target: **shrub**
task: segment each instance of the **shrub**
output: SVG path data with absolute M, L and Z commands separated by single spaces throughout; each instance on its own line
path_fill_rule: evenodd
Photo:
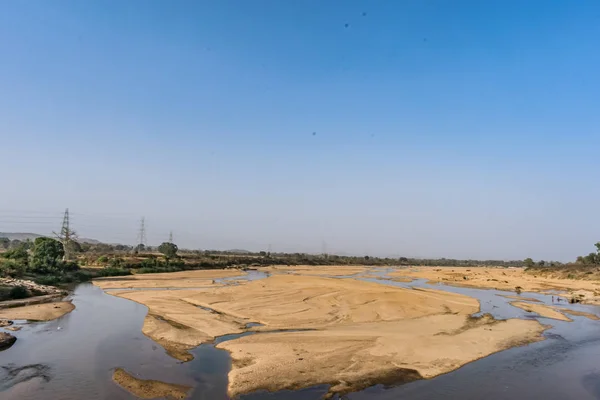
M 79 270 L 74 273 L 74 277 L 77 281 L 81 282 L 85 282 L 89 281 L 93 278 L 93 274 L 91 272 L 87 271 Z
M 61 278 L 59 276 L 55 275 L 42 275 L 42 276 L 35 277 L 34 282 L 41 285 L 51 286 L 55 286 L 59 284 L 61 282 Z
M 110 259 L 108 263 L 108 267 L 117 269 L 122 268 L 123 264 L 123 260 L 120 258 L 112 258 L 114 259 Z
M 97 270 L 96 276 L 100 277 L 119 276 L 131 275 L 131 271 L 127 269 L 110 267 L 107 267 L 103 269 L 98 271 Z
M 13 299 L 23 299 L 29 297 L 30 297 L 30 295 L 26 287 L 24 286 L 16 286 L 11 289 L 9 293 L 9 297 Z
M 99 263 L 107 263 L 108 261 L 108 257 L 105 255 L 103 255 L 101 256 L 97 259 L 98 264 Z
M 62 271 L 69 272 L 77 271 L 80 269 L 79 265 L 75 262 L 63 262 L 62 267 Z

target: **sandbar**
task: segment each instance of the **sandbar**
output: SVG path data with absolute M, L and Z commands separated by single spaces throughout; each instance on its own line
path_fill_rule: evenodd
M 508 291 L 539 292 L 543 293 L 555 291 L 568 292 L 570 296 L 577 295 L 582 295 L 582 302 L 590 304 L 600 304 L 600 282 L 549 277 L 527 273 L 524 268 L 482 267 L 409 267 L 399 268 L 388 275 L 392 277 L 410 277 L 426 279 L 431 283 L 442 283 L 454 286 L 493 289 Z
M 534 312 L 538 314 L 542 317 L 571 322 L 572 320 L 560 312 L 551 307 L 545 305 L 539 304 L 535 304 L 523 302 L 516 301 L 509 303 L 514 306 L 522 309 L 528 312 Z
M 592 320 L 600 320 L 600 316 L 599 318 L 598 315 L 581 311 L 574 310 L 566 308 L 558 307 L 554 307 L 557 309 L 567 314 L 577 316 L 582 316 Z
M 70 302 L 64 301 L 62 302 L 56 302 L 23 306 L 19 307 L 0 309 L 0 318 L 9 319 L 25 320 L 44 321 L 54 320 L 72 311 L 76 307 Z
M 220 343 L 217 347 L 230 351 L 233 363 L 229 376 L 228 392 L 231 397 L 262 389 L 271 391 L 302 388 L 319 384 L 331 384 L 330 393 L 347 393 L 379 383 L 396 384 L 434 376 L 451 371 L 467 363 L 504 349 L 541 340 L 544 327 L 538 321 L 513 319 L 498 321 L 488 315 L 481 318 L 470 317 L 481 309 L 478 300 L 465 295 L 429 289 L 408 289 L 351 279 L 342 279 L 319 276 L 277 273 L 265 279 L 248 282 L 239 286 L 217 286 L 213 288 L 152 291 L 124 291 L 112 294 L 144 304 L 150 309 L 143 328 L 144 333 L 165 347 L 170 355 L 186 361 L 185 350 L 225 334 L 245 332 L 247 322 L 256 322 L 264 325 L 249 328 L 260 333 Z
M 145 380 L 134 377 L 121 368 L 117 368 L 113 375 L 113 380 L 119 385 L 139 398 L 148 399 L 160 398 L 175 399 L 185 399 L 191 387 L 181 385 L 166 383 L 154 380 Z
M 103 289 L 151 288 L 190 288 L 215 285 L 214 279 L 241 276 L 247 273 L 242 271 L 233 269 L 212 269 L 210 270 L 194 270 L 169 273 L 136 274 L 128 276 L 99 278 L 93 280 L 93 284 Z

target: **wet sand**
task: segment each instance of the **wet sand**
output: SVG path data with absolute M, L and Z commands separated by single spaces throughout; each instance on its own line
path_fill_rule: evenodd
M 551 307 L 539 304 L 535 304 L 517 301 L 509 303 L 514 306 L 522 309 L 528 312 L 534 312 L 538 314 L 543 317 L 553 319 L 564 321 L 572 322 L 572 319 L 569 318 L 562 313 L 556 310 Z
M 229 394 L 233 396 L 262 389 L 271 391 L 306 387 L 321 384 L 331 384 L 331 392 L 351 392 L 379 383 L 400 383 L 416 379 L 432 377 L 458 368 L 466 363 L 511 347 L 541 340 L 544 327 L 537 322 L 514 319 L 497 321 L 488 316 L 476 319 L 469 316 L 479 311 L 477 299 L 458 294 L 428 289 L 407 289 L 348 279 L 338 279 L 315 276 L 276 274 L 269 278 L 240 285 L 204 289 L 149 291 L 123 291 L 110 293 L 147 305 L 150 310 L 143 327 L 144 333 L 164 346 L 175 357 L 178 348 L 184 350 L 226 334 L 244 332 L 247 322 L 257 322 L 265 325 L 251 329 L 262 332 L 221 343 L 216 346 L 231 352 L 233 364 L 229 377 Z M 272 332 L 281 329 L 301 329 L 294 332 Z
M 3 319 L 31 320 L 32 321 L 48 321 L 56 319 L 70 312 L 75 308 L 71 302 L 53 302 L 51 303 L 38 304 L 12 308 L 0 309 L 0 318 Z
M 553 278 L 529 274 L 522 268 L 478 267 L 412 267 L 403 268 L 389 274 L 393 277 L 402 277 L 409 276 L 415 278 L 427 279 L 432 283 L 442 283 L 455 286 L 479 288 L 489 288 L 507 291 L 516 291 L 517 289 L 528 292 L 542 292 L 556 291 L 565 292 L 567 297 L 583 295 L 582 302 L 589 304 L 600 304 L 600 282 L 568 279 Z
M 145 380 L 134 377 L 121 368 L 117 368 L 113 375 L 113 380 L 119 385 L 139 398 L 146 399 L 164 398 L 169 399 L 185 399 L 188 393 L 191 388 L 186 386 L 166 383 L 153 380 Z

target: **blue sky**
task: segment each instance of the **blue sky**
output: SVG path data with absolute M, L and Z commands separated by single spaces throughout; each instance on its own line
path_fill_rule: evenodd
M 179 246 L 195 248 L 241 248 L 320 252 L 324 241 L 329 252 L 423 257 L 572 259 L 592 251 L 599 238 L 600 170 L 600 51 L 600 4 L 593 1 L 210 1 L 44 1 L 0 2 L 0 162 L 4 169 L 0 199 L 0 231 L 52 231 L 60 221 L 60 212 L 69 206 L 80 235 L 113 242 L 135 243 L 138 218 L 145 216 L 151 245 L 166 239 L 171 229 Z

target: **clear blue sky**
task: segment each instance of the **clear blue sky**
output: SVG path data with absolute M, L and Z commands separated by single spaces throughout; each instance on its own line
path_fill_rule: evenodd
M 436 257 L 571 259 L 590 252 L 600 237 L 600 51 L 600 3 L 596 1 L 206 1 L 0 1 L 0 160 L 3 170 L 0 193 L 0 231 L 48 231 L 59 228 L 60 212 L 69 206 L 80 235 L 108 241 L 134 243 L 139 216 L 147 217 L 149 243 L 158 244 L 173 230 L 178 245 L 195 248 L 238 248 L 320 252 L 325 241 L 329 252 Z

